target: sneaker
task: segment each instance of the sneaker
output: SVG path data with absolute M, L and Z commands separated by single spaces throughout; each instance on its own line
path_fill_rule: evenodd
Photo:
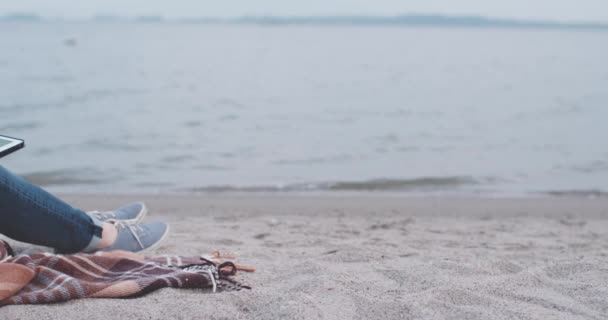
M 141 221 L 147 213 L 147 208 L 143 202 L 137 202 L 125 205 L 113 211 L 108 211 L 104 212 L 96 211 L 89 212 L 87 213 L 100 221 L 105 222 L 121 221 L 131 223 L 137 223 Z
M 112 246 L 105 248 L 99 251 L 106 251 L 121 250 L 133 252 L 140 252 L 153 249 L 159 245 L 167 236 L 169 231 L 169 225 L 162 222 L 156 222 L 140 224 L 127 223 L 119 221 L 112 222 L 116 227 L 118 231 L 117 239 Z

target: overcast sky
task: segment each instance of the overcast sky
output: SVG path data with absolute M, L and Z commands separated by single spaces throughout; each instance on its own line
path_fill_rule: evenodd
M 585 21 L 608 22 L 608 0 L 220 0 L 81 0 L 0 0 L 0 14 L 19 12 L 35 13 L 45 16 L 71 18 L 82 18 L 101 13 L 130 16 L 135 15 L 160 15 L 168 18 L 191 17 L 227 17 L 268 14 L 277 15 L 346 15 L 351 14 L 388 15 L 411 13 L 467 14 L 526 19 L 540 19 L 570 21 Z

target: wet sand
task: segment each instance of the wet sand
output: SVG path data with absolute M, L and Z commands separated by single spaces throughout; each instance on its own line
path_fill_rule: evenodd
M 124 196 L 102 195 L 66 195 L 65 199 L 84 209 L 109 209 L 134 199 L 146 200 L 151 211 L 146 220 L 166 220 L 172 225 L 172 235 L 154 252 L 193 255 L 218 250 L 235 254 L 239 263 L 256 267 L 257 273 L 239 275 L 238 279 L 252 286 L 252 291 L 211 294 L 205 291 L 164 289 L 141 298 L 124 300 L 85 300 L 45 306 L 13 306 L 0 309 L 0 319 L 316 319 L 608 319 L 608 198 L 566 198 L 490 199 L 442 197 L 413 198 L 381 193 L 335 194 L 235 194 Z

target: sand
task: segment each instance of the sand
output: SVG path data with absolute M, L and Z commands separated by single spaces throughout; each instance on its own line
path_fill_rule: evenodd
M 139 196 L 83 195 L 64 196 L 67 200 L 85 209 L 108 209 L 133 199 L 145 199 L 151 210 L 147 220 L 164 220 L 172 224 L 172 235 L 155 253 L 196 254 L 219 250 L 236 254 L 240 263 L 257 267 L 258 272 L 237 277 L 253 287 L 251 291 L 213 294 L 199 290 L 164 289 L 142 298 L 123 300 L 82 300 L 54 305 L 5 307 L 0 310 L 0 319 L 379 319 L 608 319 L 608 199 L 568 198 L 486 199 L 476 198 L 435 197 L 414 198 L 391 194 L 212 194 L 208 195 L 171 195 Z

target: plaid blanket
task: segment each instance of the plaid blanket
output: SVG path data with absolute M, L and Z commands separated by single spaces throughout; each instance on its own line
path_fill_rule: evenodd
M 44 304 L 86 298 L 116 298 L 137 297 L 161 288 L 196 288 L 216 291 L 250 289 L 231 279 L 237 271 L 237 266 L 230 262 L 221 262 L 219 255 L 207 257 L 191 257 L 165 256 L 148 258 L 131 253 L 119 251 L 92 255 L 85 254 L 61 255 L 42 253 L 15 256 L 8 243 L 0 241 L 0 306 L 19 304 Z

